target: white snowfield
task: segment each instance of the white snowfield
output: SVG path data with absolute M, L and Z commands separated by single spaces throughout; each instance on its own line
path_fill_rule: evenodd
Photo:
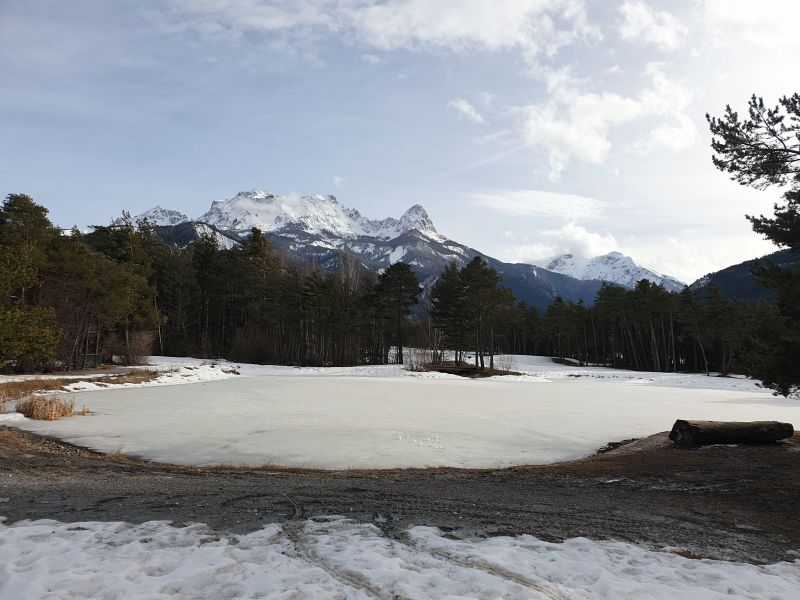
M 0 417 L 16 426 L 105 452 L 118 451 L 156 461 L 196 465 L 225 464 L 266 465 L 328 469 L 444 466 L 484 468 L 563 461 L 589 455 L 605 443 L 668 430 L 677 418 L 724 420 L 781 420 L 800 425 L 800 401 L 772 396 L 748 379 L 636 372 L 608 369 L 559 366 L 546 358 L 516 356 L 514 367 L 524 375 L 474 380 L 436 373 L 413 373 L 396 366 L 371 366 L 347 368 L 304 368 L 214 363 L 182 358 L 153 358 L 154 368 L 171 370 L 152 383 L 101 388 L 91 383 L 75 384 L 75 405 L 93 410 L 93 416 L 77 416 L 53 422 L 22 419 L 14 412 Z
M 656 552 L 626 543 L 578 538 L 552 544 L 530 536 L 467 540 L 446 538 L 435 528 L 416 527 L 389 539 L 374 525 L 353 523 L 342 518 L 326 518 L 282 525 L 272 524 L 247 535 L 219 534 L 200 524 L 177 528 L 161 521 L 137 525 L 115 522 L 60 523 L 55 521 L 20 522 L 10 526 L 0 525 L 0 597 L 11 599 L 173 599 L 274 598 L 303 600 L 392 598 L 399 599 L 605 599 L 622 600 L 726 599 L 795 600 L 800 586 L 800 563 L 794 561 L 761 566 L 684 558 L 667 552 Z

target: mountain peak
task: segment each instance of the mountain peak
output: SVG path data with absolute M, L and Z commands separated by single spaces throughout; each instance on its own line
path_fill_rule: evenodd
M 421 233 L 431 236 L 438 236 L 436 229 L 426 210 L 419 204 L 414 204 L 400 217 L 399 224 L 403 230 L 408 230 L 415 229 Z
M 365 236 L 388 240 L 414 229 L 429 237 L 436 238 L 440 237 L 425 209 L 419 204 L 412 205 L 399 219 L 389 218 L 378 221 L 367 219 L 356 210 L 341 205 L 335 195 L 316 194 L 307 196 L 281 195 L 266 192 L 258 187 L 239 193 L 227 200 L 213 202 L 209 211 L 200 217 L 198 221 L 215 226 L 218 230 L 243 233 L 255 226 L 264 232 L 289 231 L 298 231 L 321 236 L 331 241 L 349 239 Z
M 685 284 L 675 278 L 658 273 L 637 264 L 632 258 L 617 251 L 613 251 L 606 254 L 589 259 L 577 257 L 571 254 L 566 254 L 556 257 L 547 265 L 545 269 L 583 280 L 598 280 L 616 284 L 631 290 L 638 280 L 645 279 L 662 286 L 669 291 L 676 292 L 681 291 Z
M 152 226 L 169 226 L 181 224 L 190 220 L 188 216 L 178 211 L 163 208 L 159 205 L 134 216 L 133 221 L 135 222 L 143 220 L 147 220 Z M 112 225 L 121 225 L 125 222 L 122 217 L 112 220 Z

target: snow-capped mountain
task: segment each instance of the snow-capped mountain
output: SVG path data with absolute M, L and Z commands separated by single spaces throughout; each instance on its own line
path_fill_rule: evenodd
M 553 259 L 545 266 L 547 270 L 563 274 L 581 280 L 597 280 L 611 283 L 627 288 L 632 289 L 639 280 L 645 279 L 662 286 L 668 291 L 679 292 L 685 287 L 684 283 L 670 276 L 660 274 L 636 264 L 633 259 L 618 252 L 611 252 L 607 254 L 589 259 L 578 257 L 572 254 L 564 254 Z
M 228 200 L 213 202 L 210 210 L 196 220 L 223 230 L 242 234 L 254 227 L 268 233 L 290 229 L 331 239 L 351 240 L 363 236 L 386 240 L 393 239 L 405 232 L 415 229 L 420 233 L 432 239 L 444 239 L 437 232 L 425 209 L 419 205 L 414 205 L 398 219 L 370 220 L 360 214 L 357 210 L 343 207 L 333 195 L 287 196 L 272 194 L 256 188 L 239 194 Z
M 355 210 L 344 206 L 332 195 L 301 196 L 272 194 L 257 188 L 237 194 L 230 199 L 213 202 L 209 210 L 196 219 L 187 219 L 184 215 L 158 207 L 141 214 L 157 226 L 155 231 L 165 242 L 182 247 L 205 236 L 212 236 L 222 248 L 231 248 L 248 237 L 253 227 L 257 227 L 296 264 L 311 263 L 328 270 L 335 270 L 354 255 L 364 268 L 376 273 L 401 260 L 411 265 L 423 285 L 429 289 L 450 261 L 463 265 L 479 254 L 503 277 L 504 285 L 510 288 L 518 299 L 543 310 L 559 295 L 565 300 L 592 302 L 602 282 L 595 280 L 582 281 L 573 277 L 528 264 L 508 264 L 486 256 L 474 249 L 447 238 L 439 233 L 424 208 L 415 203 L 401 217 L 370 220 Z
M 188 216 L 180 212 L 157 206 L 148 210 L 133 217 L 134 222 L 146 219 L 151 225 L 158 226 L 173 226 L 190 220 Z M 118 218 L 111 222 L 115 225 L 120 225 L 124 222 L 122 218 Z

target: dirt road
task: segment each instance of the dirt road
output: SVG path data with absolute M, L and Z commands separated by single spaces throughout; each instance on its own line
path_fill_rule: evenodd
M 496 470 L 437 469 L 333 472 L 271 469 L 197 468 L 150 463 L 117 456 L 107 456 L 7 427 L 0 427 L 0 513 L 10 523 L 25 519 L 54 519 L 67 522 L 94 520 L 204 522 L 221 531 L 248 532 L 266 524 L 323 515 L 344 515 L 360 522 L 373 522 L 392 536 L 411 525 L 433 525 L 458 536 L 474 536 L 528 533 L 550 541 L 580 536 L 624 540 L 660 548 L 671 546 L 690 556 L 759 562 L 796 559 L 800 544 L 800 435 L 776 445 L 757 447 L 712 447 L 695 450 L 674 450 L 664 433 L 622 446 L 616 450 L 574 462 Z

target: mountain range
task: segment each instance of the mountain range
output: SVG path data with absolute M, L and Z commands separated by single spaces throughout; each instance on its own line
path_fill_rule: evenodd
M 630 288 L 640 279 L 648 279 L 672 291 L 679 291 L 685 284 L 672 277 L 662 275 L 638 265 L 629 257 L 616 252 L 586 260 L 569 254 L 557 257 L 544 267 L 521 263 L 505 263 L 440 234 L 424 208 L 415 203 L 400 218 L 368 219 L 355 210 L 344 206 L 332 195 L 297 196 L 272 194 L 258 188 L 238 193 L 231 199 L 213 202 L 209 210 L 196 218 L 158 206 L 134 217 L 148 220 L 159 236 L 167 242 L 182 247 L 206 235 L 213 236 L 221 247 L 230 248 L 249 236 L 252 228 L 257 227 L 267 238 L 286 251 L 291 260 L 300 264 L 310 261 L 329 271 L 337 268 L 348 253 L 354 254 L 365 268 L 378 272 L 401 259 L 412 266 L 426 289 L 432 286 L 442 269 L 451 261 L 463 265 L 476 256 L 482 256 L 503 278 L 504 285 L 510 288 L 518 299 L 543 310 L 557 297 L 592 304 L 597 291 L 604 281 Z

